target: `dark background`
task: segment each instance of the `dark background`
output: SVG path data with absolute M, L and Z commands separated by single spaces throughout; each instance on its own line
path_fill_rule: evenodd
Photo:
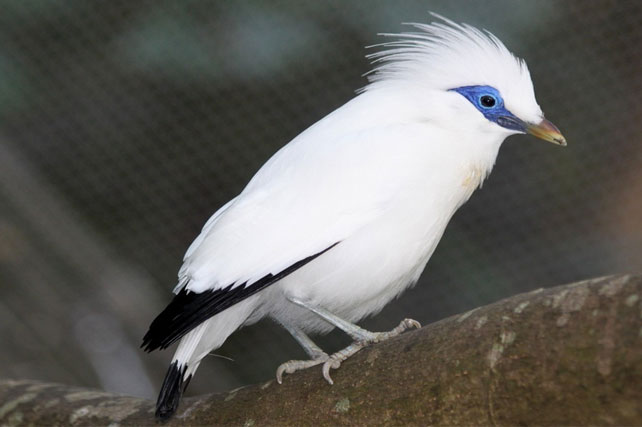
M 366 81 L 361 75 L 370 69 L 364 46 L 383 41 L 376 33 L 403 31 L 402 22 L 428 22 L 428 10 L 493 31 L 514 52 L 528 61 L 541 108 L 562 130 L 570 145 L 563 149 L 526 136 L 511 137 L 503 147 L 492 176 L 454 218 L 418 285 L 363 325 L 376 330 L 388 330 L 406 316 L 428 323 L 520 292 L 596 276 L 642 270 L 642 3 L 638 1 L 245 1 L 170 1 L 0 0 L 0 377 L 41 379 L 150 397 L 155 395 L 173 351 L 146 355 L 137 348 L 150 320 L 168 301 L 184 251 L 210 215 L 238 192 L 270 155 L 307 127 L 351 98 Z M 271 378 L 280 362 L 305 356 L 288 334 L 266 321 L 239 332 L 202 365 L 189 390 L 193 393 L 222 390 Z M 336 332 L 318 341 L 329 350 L 336 350 L 348 340 Z

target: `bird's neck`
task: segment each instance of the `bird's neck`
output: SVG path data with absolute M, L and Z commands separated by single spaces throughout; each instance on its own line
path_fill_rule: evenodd
M 481 187 L 486 178 L 489 176 L 495 164 L 499 149 L 505 138 L 494 134 L 478 134 L 470 136 L 464 135 L 461 140 L 462 159 L 465 175 L 463 185 L 470 188 L 471 195 L 476 188 Z

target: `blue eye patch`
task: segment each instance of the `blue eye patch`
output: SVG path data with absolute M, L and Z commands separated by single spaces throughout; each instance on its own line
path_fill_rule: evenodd
M 450 89 L 450 90 L 458 93 L 465 97 L 470 102 L 483 114 L 485 118 L 505 128 L 522 132 L 526 132 L 526 127 L 525 123 L 514 115 L 504 107 L 504 101 L 498 90 L 490 86 L 484 86 L 477 85 L 473 86 L 466 86 Z

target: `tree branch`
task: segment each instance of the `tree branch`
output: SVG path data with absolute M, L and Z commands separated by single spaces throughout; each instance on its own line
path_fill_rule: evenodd
M 449 318 L 361 351 L 332 373 L 336 385 L 330 386 L 322 378 L 319 368 L 286 376 L 283 386 L 271 381 L 225 393 L 185 399 L 176 415 L 166 425 L 299 425 L 338 424 L 362 425 L 383 424 L 405 425 L 450 424 L 466 425 L 475 424 L 601 424 L 642 425 L 642 277 L 629 275 L 596 279 L 520 295 Z M 39 382 L 0 380 L 0 425 L 34 424 L 39 425 L 153 425 L 153 401 Z

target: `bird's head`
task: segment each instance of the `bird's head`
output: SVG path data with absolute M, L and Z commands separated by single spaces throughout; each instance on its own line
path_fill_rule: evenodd
M 545 118 L 535 98 L 531 77 L 525 62 L 512 54 L 497 37 L 486 31 L 482 31 L 465 24 L 460 25 L 438 15 L 432 14 L 444 22 L 425 24 L 408 24 L 419 31 L 383 35 L 396 37 L 397 40 L 381 44 L 385 49 L 369 56 L 377 66 L 369 76 L 370 83 L 364 90 L 369 91 L 384 87 L 403 86 L 414 93 L 429 99 L 430 113 L 438 116 L 441 122 L 465 129 L 498 134 L 501 138 L 518 133 L 528 133 L 547 141 L 560 145 L 566 145 L 566 141 L 557 127 Z

